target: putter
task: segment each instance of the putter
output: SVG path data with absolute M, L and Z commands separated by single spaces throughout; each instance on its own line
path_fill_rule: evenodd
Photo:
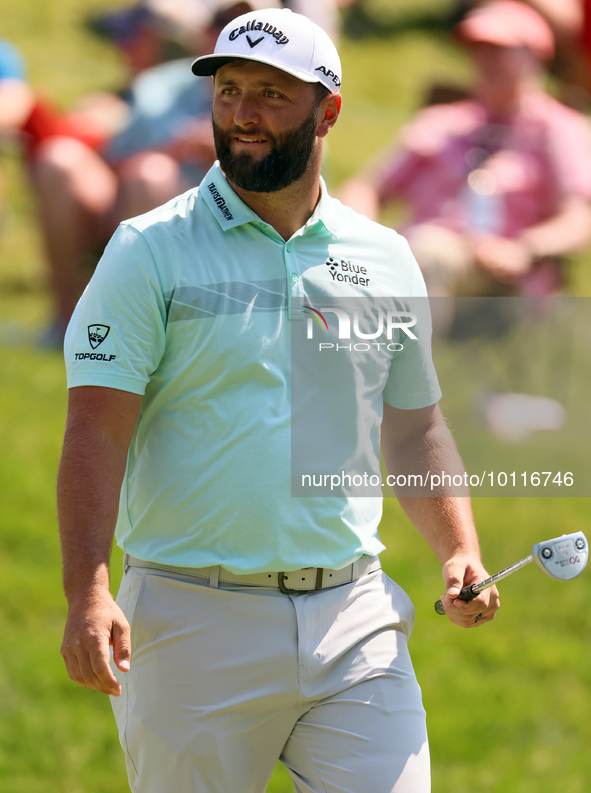
M 471 584 L 463 588 L 458 595 L 459 599 L 469 601 L 498 581 L 507 577 L 528 564 L 534 561 L 541 570 L 554 579 L 565 581 L 575 578 L 582 573 L 586 566 L 588 558 L 588 542 L 583 532 L 579 531 L 571 534 L 565 534 L 559 537 L 542 542 L 533 545 L 531 554 L 480 583 Z M 445 614 L 441 599 L 435 603 L 435 611 L 441 615 Z

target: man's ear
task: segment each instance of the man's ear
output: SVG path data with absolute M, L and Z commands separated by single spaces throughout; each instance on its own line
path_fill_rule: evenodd
M 342 102 L 342 97 L 340 93 L 333 93 L 321 101 L 319 117 L 321 120 L 316 135 L 321 138 L 325 137 L 336 122 L 340 113 Z

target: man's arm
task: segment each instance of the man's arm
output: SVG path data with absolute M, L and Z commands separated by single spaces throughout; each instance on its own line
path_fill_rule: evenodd
M 591 235 L 591 208 L 587 199 L 579 194 L 565 198 L 556 214 L 545 220 L 524 230 L 516 240 L 488 235 L 474 235 L 468 239 L 474 257 L 479 266 L 492 274 L 497 280 L 508 283 L 513 283 L 530 270 L 536 260 L 548 256 L 560 256 L 572 253 L 586 245 Z
M 465 496 L 432 496 L 416 497 L 397 492 L 398 499 L 406 514 L 426 540 L 442 564 L 446 591 L 441 600 L 450 620 L 464 628 L 492 620 L 499 606 L 498 593 L 495 586 L 486 590 L 473 600 L 466 602 L 457 599 L 461 588 L 489 577 L 481 561 L 479 545 L 467 489 Z M 427 473 L 444 471 L 452 476 L 464 473 L 464 467 L 451 434 L 437 405 L 414 410 L 399 410 L 384 402 L 384 411 L 381 440 L 385 462 L 389 474 L 422 474 L 424 478 Z M 474 622 L 478 614 L 483 614 L 480 623 Z
M 109 588 L 108 566 L 128 448 L 137 422 L 142 396 L 109 388 L 88 386 L 69 390 L 68 414 L 64 444 L 58 478 L 58 513 L 62 551 L 64 589 L 68 604 L 68 616 L 61 650 L 70 678 L 82 686 L 118 696 L 121 688 L 109 665 L 109 644 L 113 645 L 114 661 L 123 673 L 129 669 L 130 647 L 129 626 L 125 617 L 112 598 Z
M 14 132 L 25 122 L 30 114 L 34 101 L 32 91 L 26 83 L 17 79 L 0 79 L 0 134 Z

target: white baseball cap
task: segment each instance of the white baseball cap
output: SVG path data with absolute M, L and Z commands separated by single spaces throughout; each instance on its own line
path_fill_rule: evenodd
M 321 83 L 332 92 L 339 91 L 341 84 L 341 63 L 335 46 L 325 31 L 306 17 L 286 9 L 269 8 L 240 15 L 224 28 L 218 38 L 213 55 L 200 56 L 192 64 L 193 73 L 200 76 L 213 75 L 220 66 L 234 60 L 248 60 L 267 64 L 288 73 L 307 83 Z

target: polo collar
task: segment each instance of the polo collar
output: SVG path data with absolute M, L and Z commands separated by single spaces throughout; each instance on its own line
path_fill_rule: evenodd
M 223 231 L 253 222 L 260 224 L 261 220 L 257 214 L 247 206 L 229 185 L 217 160 L 205 176 L 198 189 L 199 193 L 218 222 Z M 304 233 L 320 222 L 333 237 L 337 237 L 337 214 L 335 204 L 335 200 L 328 195 L 325 181 L 320 177 L 321 197 L 312 215 L 299 233 Z
M 305 228 L 310 228 L 318 222 L 322 223 L 329 234 L 334 237 L 338 237 L 338 229 L 339 225 L 338 220 L 338 202 L 329 195 L 324 179 L 320 176 L 320 188 L 321 190 L 320 199 L 312 215 L 306 224 Z
M 199 193 L 224 231 L 251 222 L 260 220 L 256 214 L 247 206 L 231 188 L 221 170 L 217 160 L 207 173 L 199 187 Z

